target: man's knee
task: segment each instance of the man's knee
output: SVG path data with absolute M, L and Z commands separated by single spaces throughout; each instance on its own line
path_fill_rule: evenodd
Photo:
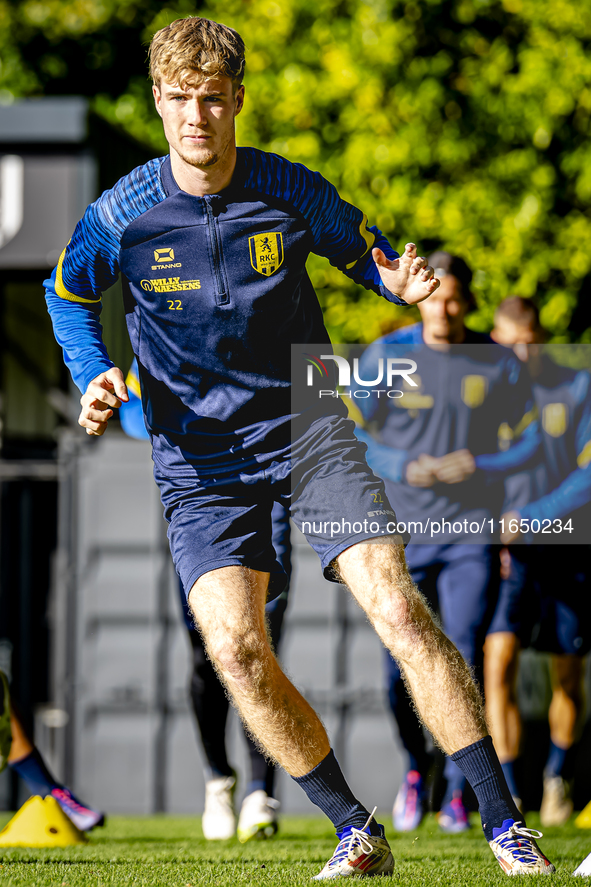
M 405 595 L 396 590 L 385 589 L 383 595 L 375 599 L 372 616 L 388 626 L 391 630 L 403 633 L 412 631 L 421 620 L 423 612 L 419 615 L 418 601 L 413 601 L 409 595 Z
M 261 637 L 259 633 L 249 630 L 238 633 L 228 634 L 224 632 L 214 633 L 209 642 L 208 647 L 209 653 L 217 668 L 225 678 L 238 682 L 260 682 L 268 657 L 269 651 L 266 637 Z
M 500 687 L 513 687 L 516 680 L 519 660 L 520 646 L 519 640 L 515 634 L 508 632 L 495 632 L 487 636 L 484 647 L 484 664 L 486 679 L 490 684 Z
M 236 611 L 230 606 L 211 607 L 195 585 L 190 591 L 189 602 L 194 616 L 200 628 L 207 653 L 217 670 L 226 678 L 238 681 L 250 678 L 260 670 L 260 661 L 265 659 L 268 649 L 268 643 L 264 623 L 258 616 L 255 608 L 248 614 Z

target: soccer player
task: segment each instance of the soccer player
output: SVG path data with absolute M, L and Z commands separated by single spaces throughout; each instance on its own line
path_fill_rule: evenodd
M 257 837 L 270 837 L 277 832 L 277 811 L 280 803 L 274 797 L 275 766 L 263 755 L 246 730 L 244 735 L 248 746 L 251 772 L 237 824 L 234 808 L 234 796 L 236 788 L 236 774 L 228 761 L 226 745 L 226 725 L 229 708 L 229 701 L 212 663 L 207 657 L 200 632 L 196 629 L 181 582 L 179 582 L 182 611 L 193 654 L 190 690 L 191 701 L 207 765 L 205 804 L 202 823 L 204 837 L 209 840 L 223 840 L 231 838 L 236 832 L 242 843 Z M 291 543 L 288 511 L 279 503 L 275 503 L 272 512 L 272 544 L 284 572 L 274 574 L 274 587 L 265 609 L 272 649 L 277 652 L 280 640 L 283 618 L 287 604 L 291 569 Z M 121 424 L 126 434 L 137 439 L 148 440 L 142 407 L 137 364 L 135 358 L 126 379 L 129 400 L 121 405 L 119 413 Z
M 422 322 L 401 328 L 376 341 L 364 357 L 376 359 L 373 352 L 414 358 L 420 366 L 420 387 L 404 387 L 401 399 L 372 398 L 355 401 L 374 430 L 373 437 L 367 436 L 369 465 L 385 479 L 388 496 L 397 503 L 398 517 L 407 521 L 453 521 L 489 528 L 490 520 L 501 513 L 503 474 L 512 469 L 519 448 L 522 461 L 528 460 L 536 445 L 535 424 L 522 421 L 532 401 L 529 380 L 512 353 L 494 346 L 489 336 L 466 328 L 465 315 L 475 307 L 471 288 L 472 272 L 462 258 L 440 250 L 427 258 L 441 281 L 439 289 L 419 306 Z M 459 540 L 422 536 L 415 526 L 414 540 L 405 550 L 412 577 L 429 602 L 441 615 L 443 628 L 470 665 L 481 675 L 483 644 L 498 594 L 498 553 L 489 533 L 482 538 L 465 535 Z M 396 661 L 387 654 L 385 661 L 389 701 L 408 760 L 408 769 L 393 806 L 393 826 L 399 831 L 413 831 L 423 818 L 427 803 L 427 775 L 433 762 Z M 451 758 L 447 758 L 444 770 L 446 789 L 437 821 L 444 832 L 456 833 L 469 829 L 469 819 L 463 802 L 464 776 Z M 498 427 L 514 427 L 520 424 L 526 427 L 519 447 L 506 452 L 498 452 Z M 491 487 L 490 479 L 501 480 Z
M 55 798 L 61 808 L 79 830 L 90 831 L 95 827 L 104 825 L 105 819 L 104 814 L 85 805 L 65 786 L 56 779 L 48 768 L 39 752 L 27 736 L 10 697 L 8 682 L 5 673 L 0 670 L 0 773 L 7 765 L 22 778 L 32 795 L 38 795 L 43 798 L 49 796 Z
M 461 656 L 435 624 L 406 571 L 402 541 L 382 483 L 368 468 L 341 398 L 331 398 L 331 413 L 312 388 L 290 400 L 292 343 L 330 343 L 304 263 L 310 251 L 324 256 L 355 281 L 396 303 L 415 304 L 438 288 L 432 270 L 409 243 L 400 258 L 359 210 L 345 202 L 322 176 L 276 155 L 235 145 L 235 119 L 244 104 L 244 43 L 233 29 L 192 16 L 169 25 L 155 35 L 149 48 L 154 97 L 171 153 L 132 172 L 88 209 L 45 287 L 55 333 L 82 396 L 81 424 L 90 434 L 102 435 L 112 414 L 127 397 L 123 372 L 112 365 L 101 339 L 98 317 L 102 293 L 121 272 L 129 332 L 139 367 L 145 416 L 174 560 L 211 657 L 246 724 L 270 756 L 286 770 L 333 823 L 339 837 L 338 849 L 316 878 L 391 872 L 394 862 L 382 828 L 348 787 L 317 715 L 281 671 L 268 642 L 263 615 L 270 573 L 276 570 L 270 516 L 273 501 L 288 503 L 296 525 L 306 531 L 326 573 L 347 585 L 403 669 L 421 715 L 438 742 L 457 761 L 476 791 L 486 836 L 506 871 L 547 872 L 554 870 L 520 822 L 483 720 L 481 699 Z M 368 524 L 368 513 L 379 496 L 383 514 Z
M 508 525 L 510 519 L 562 520 L 564 526 L 570 519 L 573 530 L 568 536 L 582 543 L 559 547 L 536 544 L 511 546 L 507 570 L 485 646 L 485 691 L 494 740 L 511 792 L 518 799 L 520 794 L 514 772 L 521 739 L 521 721 L 516 699 L 515 688 L 520 648 L 529 645 L 552 654 L 552 698 L 549 710 L 550 747 L 544 773 L 544 789 L 540 815 L 543 826 L 562 825 L 574 810 L 570 793 L 583 702 L 582 677 L 584 656 L 591 650 L 591 606 L 587 589 L 589 578 L 589 539 L 591 528 L 591 376 L 587 370 L 573 370 L 556 365 L 536 347 L 546 339 L 536 307 L 529 299 L 513 296 L 503 301 L 496 311 L 493 338 L 504 345 L 512 345 L 529 370 L 541 426 L 542 460 L 531 473 L 514 479 L 518 483 L 526 482 L 525 502 L 504 517 Z M 518 539 L 507 529 L 506 542 Z M 533 538 L 547 543 L 547 535 Z

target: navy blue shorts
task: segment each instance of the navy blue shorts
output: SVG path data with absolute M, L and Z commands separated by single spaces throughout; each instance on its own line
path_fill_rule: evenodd
M 529 646 L 544 652 L 584 656 L 591 648 L 591 597 L 589 593 L 589 562 L 591 547 L 578 545 L 545 547 L 518 545 L 511 550 L 511 568 L 509 578 L 502 581 L 497 607 L 488 633 L 509 632 L 518 636 L 523 647 Z
M 289 507 L 292 519 L 318 554 L 326 577 L 338 581 L 331 564 L 340 553 L 354 544 L 372 539 L 407 543 L 409 536 L 396 533 L 396 516 L 387 499 L 383 482 L 371 471 L 365 460 L 366 446 L 355 438 L 353 421 L 339 416 L 325 416 L 314 422 L 294 440 L 288 453 L 270 458 L 258 457 L 258 468 L 219 475 L 210 471 L 163 475 L 155 466 L 155 478 L 160 490 L 173 560 L 187 594 L 200 575 L 220 567 L 236 565 L 274 574 L 283 572 L 273 548 L 271 512 L 275 501 Z

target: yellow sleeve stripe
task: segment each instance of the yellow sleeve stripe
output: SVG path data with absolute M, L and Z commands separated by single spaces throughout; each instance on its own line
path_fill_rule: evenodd
M 367 217 L 364 213 L 359 227 L 359 231 L 366 244 L 366 249 L 355 261 L 346 265 L 347 270 L 351 269 L 361 258 L 363 258 L 372 247 L 375 241 L 375 235 L 367 229 L 367 225 L 368 221 Z
M 141 389 L 139 380 L 135 374 L 130 370 L 127 376 L 126 381 L 126 385 L 132 392 L 137 397 L 141 399 Z
M 580 468 L 586 468 L 590 464 L 591 460 L 591 440 L 585 444 L 583 449 L 579 455 L 577 459 L 577 463 Z
M 525 413 L 522 418 L 513 430 L 514 437 L 517 438 L 522 434 L 531 423 L 539 418 L 537 406 Z
M 62 267 L 67 247 L 63 251 L 59 259 L 56 271 L 56 292 L 59 297 L 69 301 L 81 303 L 100 303 L 101 299 L 86 299 L 76 295 L 68 291 L 63 284 L 62 271 Z

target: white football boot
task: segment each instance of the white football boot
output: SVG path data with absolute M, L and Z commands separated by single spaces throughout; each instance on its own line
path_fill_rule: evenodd
M 530 874 L 551 874 L 555 872 L 555 867 L 543 854 L 538 847 L 534 839 L 542 837 L 541 832 L 523 827 L 523 823 L 512 820 L 505 820 L 501 828 L 494 828 L 493 833 L 493 840 L 489 841 L 489 845 L 501 867 L 507 875 Z
M 212 779 L 206 783 L 205 809 L 202 818 L 203 835 L 208 840 L 226 840 L 232 838 L 236 831 L 236 819 L 234 811 L 234 794 L 236 786 L 236 778 L 231 776 Z
M 544 777 L 542 802 L 540 810 L 540 820 L 543 827 L 560 826 L 567 822 L 573 811 L 573 802 L 570 796 L 570 784 L 559 776 Z
M 574 872 L 573 875 L 586 877 L 591 875 L 591 854 L 589 854 L 578 867 Z
M 394 867 L 394 861 L 390 847 L 384 836 L 372 836 L 366 831 L 377 808 L 374 809 L 363 829 L 352 828 L 350 833 L 344 836 L 340 841 L 332 857 L 313 880 L 323 880 L 346 876 L 367 876 L 391 874 Z
M 237 830 L 238 839 L 242 844 L 254 838 L 271 838 L 278 830 L 277 811 L 280 805 L 276 799 L 269 797 L 264 790 L 256 790 L 244 798 L 241 808 Z

